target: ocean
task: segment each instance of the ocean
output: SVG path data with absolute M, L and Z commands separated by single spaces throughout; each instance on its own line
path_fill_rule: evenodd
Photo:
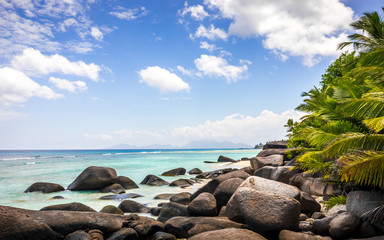
M 133 199 L 152 208 L 165 200 L 154 200 L 155 195 L 162 193 L 194 192 L 202 184 L 196 184 L 192 187 L 186 188 L 163 186 L 149 186 L 139 184 L 149 173 L 159 176 L 164 172 L 174 168 L 183 167 L 188 171 L 196 167 L 204 171 L 210 171 L 220 168 L 233 167 L 228 163 L 218 163 L 208 164 L 203 161 L 217 161 L 218 157 L 222 155 L 239 160 L 244 157 L 255 157 L 260 150 L 256 149 L 178 149 L 176 150 L 62 150 L 0 151 L 0 205 L 36 210 L 50 205 L 74 202 L 79 202 L 89 206 L 98 211 L 108 204 L 118 206 L 120 202 L 116 200 L 99 200 L 99 198 L 113 193 L 101 193 L 97 191 L 66 191 L 44 194 L 40 192 L 24 193 L 25 189 L 35 182 L 48 182 L 60 184 L 65 188 L 86 168 L 90 166 L 101 166 L 114 168 L 119 176 L 127 176 L 137 183 L 140 188 L 127 190 L 127 193 L 137 193 L 145 196 Z M 183 176 L 171 177 L 160 177 L 169 182 L 181 178 L 188 178 L 196 176 L 187 174 Z M 58 195 L 63 196 L 65 199 L 49 199 Z

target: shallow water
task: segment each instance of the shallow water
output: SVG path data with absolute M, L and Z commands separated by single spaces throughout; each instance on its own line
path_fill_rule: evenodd
M 178 187 L 161 186 L 157 187 L 138 184 L 149 174 L 159 175 L 168 170 L 179 167 L 183 167 L 188 171 L 193 168 L 197 167 L 204 171 L 211 171 L 219 168 L 232 167 L 229 163 L 205 164 L 204 161 L 216 161 L 221 154 L 234 159 L 255 156 L 261 150 L 253 149 L 211 150 L 194 150 L 73 150 L 51 151 L 0 151 L 0 205 L 10 206 L 37 210 L 49 205 L 74 202 L 80 202 L 89 206 L 98 211 L 107 205 L 118 205 L 121 201 L 113 200 L 99 200 L 100 197 L 108 194 L 95 191 L 67 191 L 45 194 L 39 192 L 29 193 L 24 193 L 25 189 L 35 182 L 48 182 L 57 183 L 66 188 L 87 166 L 102 166 L 114 168 L 119 176 L 127 176 L 136 182 L 140 188 L 127 190 L 127 193 L 137 193 L 145 196 L 133 200 L 149 206 L 155 206 L 163 200 L 153 200 L 154 196 L 161 193 L 194 192 L 200 185 L 196 185 L 185 189 Z M 161 177 L 168 182 L 181 178 L 189 178 L 195 176 L 187 174 L 185 176 L 171 177 Z M 66 199 L 57 199 L 51 200 L 50 198 L 58 195 L 62 196 Z

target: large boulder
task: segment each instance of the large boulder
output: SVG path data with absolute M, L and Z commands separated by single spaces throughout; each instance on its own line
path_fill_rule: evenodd
M 117 194 L 121 194 L 125 193 L 125 190 L 120 184 L 116 183 L 105 187 L 100 190 L 101 193 L 109 193 L 109 192 Z
M 119 204 L 118 208 L 122 210 L 125 213 L 148 213 L 150 212 L 150 208 L 143 205 L 139 203 L 132 200 L 125 200 Z
M 223 229 L 228 228 L 246 228 L 247 226 L 243 224 L 232 221 L 225 217 L 206 217 L 204 218 L 203 218 L 194 225 L 188 232 L 188 236 L 193 236 L 200 233 L 210 231 Z
M 69 185 L 67 189 L 70 190 L 74 191 L 85 190 L 99 190 L 103 188 L 116 182 L 117 178 L 117 176 L 116 172 L 113 168 L 103 167 L 92 166 L 87 168 Z
M 173 169 L 162 173 L 161 176 L 173 176 L 184 175 L 186 173 L 186 169 L 184 168 L 175 168 L 177 169 Z
M 184 187 L 193 185 L 195 182 L 189 179 L 178 179 L 174 181 L 169 184 L 169 186 L 175 186 Z
M 181 193 L 175 194 L 169 198 L 170 202 L 179 203 L 179 204 L 188 205 L 191 201 L 191 193 L 187 192 L 183 192 Z
M 136 214 L 131 214 L 125 217 L 126 221 L 124 225 L 125 227 L 132 228 L 136 231 L 139 237 L 139 239 L 151 239 L 151 238 L 156 232 L 160 231 L 164 231 L 164 224 L 154 219 L 149 217 L 139 216 Z
M 267 191 L 256 190 L 256 189 L 250 187 L 240 186 L 229 201 L 227 205 L 227 215 L 230 220 L 246 223 L 249 227 L 252 230 L 259 233 L 267 233 L 278 232 L 284 229 L 291 230 L 297 230 L 299 226 L 299 218 L 301 205 L 299 201 L 293 198 L 282 195 L 273 194 Z
M 335 216 L 327 216 L 327 217 L 319 219 L 315 219 L 313 222 L 313 229 L 312 229 L 315 234 L 318 234 L 324 236 L 328 236 L 330 235 L 329 230 L 329 223 L 333 220 Z
M 354 213 L 350 212 L 343 212 L 335 217 L 329 224 L 329 232 L 332 238 L 337 239 L 344 238 L 342 239 L 346 238 L 359 227 L 360 223 L 360 218 L 355 215 Z
M 190 203 L 187 208 L 188 214 L 191 216 L 217 216 L 217 211 L 216 200 L 214 196 L 211 193 L 203 192 Z
M 128 189 L 139 188 L 139 187 L 134 181 L 127 177 L 123 176 L 118 176 L 117 179 L 117 183 L 121 185 L 124 189 Z
M 285 153 L 287 149 L 265 149 L 258 153 L 259 154 L 255 157 L 266 157 L 268 156 L 277 154 L 278 155 L 284 155 L 284 153 Z
M 140 184 L 143 184 L 151 186 L 155 186 L 168 185 L 169 183 L 159 177 L 158 177 L 154 175 L 147 175 Z
M 323 195 L 326 188 L 326 185 L 323 183 L 322 178 L 317 177 L 313 177 L 304 173 L 298 173 L 300 174 L 296 174 L 290 178 L 289 183 L 291 185 L 298 187 L 301 191 L 309 193 L 311 195 L 321 196 Z
M 305 233 L 297 232 L 286 230 L 282 230 L 279 234 L 279 240 L 332 240 L 332 238 L 324 236 L 307 234 Z
M 237 160 L 232 159 L 228 157 L 221 155 L 220 155 L 218 159 L 218 162 L 237 162 Z
M 157 220 L 163 223 L 164 223 L 169 219 L 176 216 L 188 216 L 187 206 L 186 205 L 178 204 L 179 203 L 169 202 L 171 203 L 166 203 L 162 208 L 158 217 Z
M 270 149 L 286 149 L 287 147 L 288 142 L 286 141 L 274 141 L 272 142 L 267 143 L 263 146 L 263 150 Z
M 270 155 L 266 157 L 255 157 L 250 159 L 250 163 L 253 169 L 256 170 L 265 166 L 272 166 L 276 167 L 278 166 L 282 166 L 284 163 L 283 155 L 277 154 L 273 154 L 275 155 Z
M 242 183 L 244 180 L 240 178 L 232 178 L 220 183 L 213 194 L 216 199 L 217 206 L 218 212 L 224 206 L 225 206 L 233 194 Z
M 205 232 L 195 235 L 190 238 L 187 239 L 190 240 L 200 240 L 204 239 L 215 240 L 235 240 L 233 239 L 240 240 L 268 240 L 257 233 L 249 230 L 243 229 L 231 228 L 227 228 L 225 229 L 217 230 Z
M 114 233 L 108 238 L 105 240 L 122 240 L 126 239 L 133 240 L 138 240 L 138 235 L 136 231 L 132 228 L 123 228 L 118 231 Z
M 380 192 L 372 191 L 352 191 L 348 193 L 347 197 L 346 206 L 346 210 L 353 213 L 359 217 L 364 213 L 371 210 L 384 204 L 384 194 Z
M 287 166 L 280 166 L 276 167 L 270 166 L 265 166 L 255 171 L 254 175 L 257 176 L 285 183 L 289 184 L 288 183 L 290 182 L 290 178 L 297 174 L 299 170 L 291 170 L 291 167 Z
M 81 203 L 75 202 L 72 203 L 62 204 L 53 205 L 42 208 L 40 211 L 50 211 L 54 210 L 67 211 L 75 211 L 92 212 L 96 212 L 95 210 L 88 206 Z
M 216 177 L 192 194 L 191 198 L 192 200 L 197 197 L 200 193 L 204 192 L 208 192 L 213 194 L 220 183 L 224 182 L 226 180 L 233 178 L 240 178 L 245 180 L 246 179 L 250 176 L 249 174 L 243 171 L 237 170 L 238 171 L 233 171 Z
M 188 238 L 189 234 L 188 235 L 188 231 L 196 225 L 200 220 L 204 218 L 205 217 L 193 217 L 181 216 L 177 216 L 169 219 L 165 222 L 165 231 L 174 235 L 178 238 Z
M 53 183 L 43 182 L 37 182 L 35 183 L 34 183 L 30 186 L 24 191 L 25 193 L 32 192 L 36 192 L 49 193 L 63 191 L 65 190 L 61 185 Z
M 301 212 L 303 213 L 310 214 L 308 213 L 320 212 L 321 208 L 321 205 L 309 194 L 305 192 L 301 192 Z
M 31 240 L 54 239 L 62 239 L 67 235 L 81 229 L 100 229 L 103 233 L 108 234 L 115 232 L 122 228 L 124 220 L 124 216 L 103 213 L 91 212 L 59 211 L 38 211 L 2 206 L 0 206 L 0 239 L 14 240 L 25 239 Z
M 190 174 L 200 174 L 203 172 L 198 168 L 194 168 L 189 171 L 187 172 Z
M 124 212 L 122 210 L 115 206 L 111 205 L 106 205 L 108 206 L 105 206 L 99 211 L 103 213 L 117 214 L 124 215 Z

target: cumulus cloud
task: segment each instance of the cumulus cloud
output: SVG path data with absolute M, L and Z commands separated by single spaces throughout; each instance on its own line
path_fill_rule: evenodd
M 183 67 L 178 65 L 177 68 L 177 70 L 181 72 L 183 75 L 192 76 L 193 74 L 194 73 L 190 70 L 188 70 Z
M 190 88 L 188 84 L 175 74 L 170 72 L 167 70 L 157 66 L 152 66 L 145 69 L 140 70 L 138 73 L 140 77 L 140 83 L 144 83 L 151 87 L 159 89 L 161 93 L 172 92 L 176 92 L 184 90 L 189 90 Z
M 268 110 L 264 110 L 257 116 L 248 116 L 240 114 L 232 114 L 227 116 L 222 119 L 212 121 L 210 120 L 194 126 L 187 126 L 166 130 L 159 130 L 155 131 L 145 130 L 123 129 L 107 135 L 112 137 L 117 141 L 133 145 L 140 146 L 152 144 L 170 144 L 176 146 L 183 146 L 191 141 L 202 140 L 208 140 L 221 142 L 226 141 L 237 143 L 245 143 L 252 145 L 257 143 L 275 140 L 284 139 L 287 133 L 284 127 L 288 119 L 298 120 L 305 114 L 292 110 L 285 111 L 281 113 L 275 113 Z
M 186 1 L 185 4 L 184 8 L 180 13 L 180 15 L 184 17 L 185 15 L 190 14 L 191 17 L 197 20 L 203 20 L 204 18 L 209 16 L 209 14 L 205 11 L 203 6 L 198 4 L 193 6 L 188 6 L 188 4 Z
M 145 7 L 130 9 L 128 9 L 120 6 L 118 7 L 117 7 L 115 11 L 110 12 L 109 14 L 116 17 L 120 19 L 127 20 L 133 20 L 144 16 L 148 14 L 148 9 L 147 11 Z
M 215 56 L 209 55 L 201 55 L 200 58 L 195 59 L 194 63 L 198 70 L 202 72 L 205 75 L 212 77 L 224 77 L 228 83 L 235 82 L 240 79 L 244 77 L 245 72 L 248 70 L 248 66 L 245 64 L 241 66 L 237 66 L 231 65 L 223 58 Z
M 101 70 L 100 66 L 93 63 L 87 64 L 82 61 L 72 62 L 63 56 L 57 54 L 48 56 L 43 55 L 40 51 L 32 48 L 26 48 L 21 54 L 14 57 L 11 63 L 14 68 L 28 73 L 34 75 L 34 74 L 41 75 L 53 73 L 74 74 L 72 75 L 87 77 L 94 81 L 98 81 L 98 75 Z
M 263 43 L 264 47 L 268 49 L 275 50 L 277 54 L 281 54 L 283 60 L 290 56 L 299 56 L 303 58 L 303 64 L 310 66 L 315 65 L 321 56 L 336 56 L 339 54 L 336 50 L 337 44 L 347 40 L 347 34 L 344 33 L 349 29 L 349 25 L 353 20 L 353 10 L 345 5 L 339 0 L 327 0 L 319 1 L 315 0 L 297 1 L 289 1 L 279 0 L 275 1 L 265 0 L 256 0 L 252 1 L 240 0 L 205 0 L 205 4 L 210 8 L 219 10 L 221 16 L 232 20 L 228 30 L 228 34 L 243 37 L 261 36 L 264 38 Z
M 200 44 L 200 48 L 205 49 L 209 51 L 212 51 L 216 49 L 216 46 L 213 44 L 209 44 L 209 43 L 205 41 L 201 41 Z
M 50 77 L 49 80 L 52 83 L 58 88 L 64 90 L 68 91 L 72 93 L 76 93 L 78 91 L 85 91 L 87 90 L 87 86 L 85 82 L 81 81 L 71 81 L 64 79 L 52 77 Z
M 8 67 L 0 68 L 0 101 L 3 105 L 8 106 L 12 104 L 18 104 L 26 102 L 29 98 L 36 97 L 44 98 L 49 100 L 56 99 L 64 97 L 63 95 L 55 93 L 53 90 L 46 86 L 42 86 L 35 82 L 22 72 Z
M 226 40 L 227 38 L 227 33 L 223 30 L 219 28 L 214 28 L 216 27 L 212 24 L 211 23 L 210 28 L 207 28 L 202 25 L 199 26 L 195 33 L 190 35 L 190 38 L 206 38 L 210 40 L 218 40 L 216 39 Z
M 91 33 L 92 37 L 94 37 L 96 40 L 101 41 L 102 41 L 104 36 L 102 32 L 96 27 L 92 27 L 91 29 Z

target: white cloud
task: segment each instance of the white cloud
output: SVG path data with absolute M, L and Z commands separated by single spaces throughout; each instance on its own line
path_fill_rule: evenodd
M 227 61 L 223 58 L 210 55 L 202 55 L 197 60 L 196 58 L 194 62 L 198 70 L 202 72 L 205 75 L 212 77 L 222 77 L 226 78 L 227 82 L 236 81 L 244 77 L 244 73 L 247 71 L 248 67 L 246 64 L 239 66 L 229 65 Z
M 65 19 L 62 23 L 61 22 L 59 26 L 61 31 L 65 32 L 70 27 L 74 26 L 78 26 L 80 24 L 75 20 L 77 19 L 71 18 L 67 18 L 69 19 Z
M 185 15 L 190 14 L 192 18 L 193 18 L 197 20 L 201 20 L 200 21 L 204 19 L 204 18 L 209 16 L 209 14 L 205 11 L 203 6 L 198 4 L 199 5 L 190 6 L 189 7 L 187 2 L 185 2 L 185 6 L 183 10 L 180 14 L 180 15 L 184 17 Z
M 117 7 L 115 11 L 109 12 L 109 14 L 114 16 L 120 19 L 127 20 L 133 20 L 137 18 L 142 17 L 148 14 L 148 9 L 147 11 L 145 7 L 130 9 L 128 9 L 120 6 L 118 7 Z
M 144 83 L 151 87 L 158 88 L 162 93 L 171 92 L 176 92 L 184 90 L 189 90 L 190 88 L 188 84 L 175 74 L 170 72 L 167 70 L 157 66 L 148 67 L 139 71 L 138 74 L 141 76 L 140 83 Z
M 216 49 L 216 46 L 213 44 L 209 44 L 209 43 L 205 41 L 201 41 L 200 44 L 200 48 L 205 49 L 209 51 L 212 51 Z
M 305 65 L 311 66 L 315 64 L 319 61 L 318 56 L 336 56 L 339 54 L 336 50 L 337 44 L 347 40 L 347 35 L 344 33 L 350 29 L 349 25 L 353 20 L 353 10 L 345 5 L 339 0 L 324 0 L 320 1 L 316 0 L 295 1 L 275 0 L 277 1 L 263 0 L 246 1 L 244 0 L 205 0 L 205 4 L 212 9 L 218 9 L 223 17 L 233 20 L 228 29 L 228 34 L 243 37 L 264 37 L 263 44 L 265 48 L 277 51 L 285 61 L 290 56 L 301 56 Z
M 21 119 L 25 117 L 25 114 L 11 110 L 1 110 L 0 108 L 0 121 L 6 121 L 18 119 Z
M 268 110 L 264 110 L 257 116 L 247 116 L 239 114 L 233 114 L 218 120 L 212 121 L 209 120 L 203 123 L 193 126 L 188 126 L 176 128 L 168 130 L 159 130 L 155 131 L 147 130 L 124 129 L 107 135 L 119 142 L 139 146 L 143 146 L 153 144 L 170 144 L 176 146 L 182 146 L 192 141 L 198 140 L 227 141 L 238 143 L 246 143 L 250 145 L 267 141 L 285 139 L 287 132 L 284 126 L 290 118 L 296 121 L 305 114 L 292 110 L 285 111 L 279 114 Z
M 69 80 L 52 77 L 50 77 L 49 80 L 52 83 L 58 88 L 64 90 L 74 93 L 75 93 L 78 91 L 85 91 L 87 90 L 87 86 L 85 82 L 81 81 L 69 81 Z
M 37 97 L 44 98 L 49 100 L 56 99 L 64 97 L 63 95 L 55 93 L 53 90 L 46 86 L 42 86 L 35 82 L 22 72 L 8 67 L 0 68 L 0 103 L 7 106 L 14 104 L 18 104 L 26 102 L 29 98 L 33 97 Z
M 181 72 L 183 75 L 192 76 L 193 74 L 194 73 L 190 70 L 188 70 L 183 67 L 178 65 L 177 68 L 177 70 Z
M 101 41 L 102 41 L 104 36 L 102 32 L 96 27 L 92 27 L 91 29 L 91 33 L 92 37 L 94 37 L 96 40 Z
M 55 73 L 72 74 L 78 76 L 88 77 L 94 81 L 98 81 L 98 75 L 101 68 L 97 65 L 93 63 L 87 64 L 81 61 L 76 62 L 72 62 L 63 56 L 57 54 L 49 56 L 45 56 L 38 50 L 28 48 L 24 49 L 23 53 L 14 57 L 11 63 L 14 68 L 26 72 L 30 74 L 46 74 Z
M 95 47 L 100 47 L 89 42 L 79 42 L 71 41 L 66 44 L 66 48 L 67 48 L 72 51 L 78 53 L 82 54 L 92 52 Z
M 211 24 L 209 29 L 206 28 L 202 25 L 199 26 L 194 35 L 191 34 L 190 37 L 193 38 L 206 38 L 210 40 L 218 40 L 216 39 L 226 40 L 227 38 L 227 33 L 223 30 L 219 28 L 214 28 L 216 27 L 212 24 Z

